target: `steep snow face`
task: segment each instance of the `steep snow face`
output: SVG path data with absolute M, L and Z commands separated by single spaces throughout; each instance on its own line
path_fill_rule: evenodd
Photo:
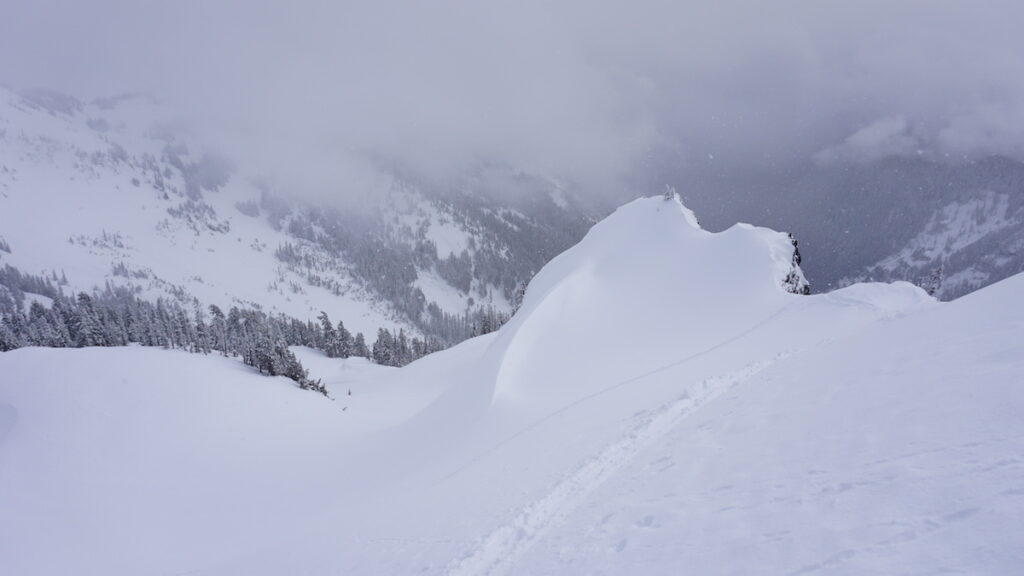
M 636 365 L 657 366 L 679 357 L 681 352 L 693 351 L 722 340 L 775 313 L 794 298 L 781 287 L 792 266 L 793 247 L 785 234 L 740 224 L 716 235 L 702 230 L 693 214 L 676 200 L 649 197 L 624 206 L 593 228 L 580 244 L 552 261 L 531 283 L 519 312 L 492 346 L 500 368 L 495 383 L 498 400 L 535 402 L 546 394 L 566 398 L 634 375 Z M 584 351 L 596 361 L 581 363 L 564 361 Z M 652 328 L 670 323 L 678 327 L 670 335 Z M 628 348 L 632 359 L 628 364 L 618 360 L 618 355 Z
M 705 573 L 1011 573 L 1019 564 L 1019 543 L 1024 536 L 1020 454 L 1024 453 L 1024 309 L 1019 302 L 1024 276 L 1015 277 L 953 303 L 939 303 L 911 284 L 857 284 L 832 293 L 802 297 L 785 292 L 780 282 L 793 270 L 788 236 L 748 225 L 709 234 L 678 204 L 658 198 L 633 202 L 600 224 L 583 241 L 537 273 L 517 316 L 502 329 L 393 371 L 299 352 L 336 397 L 333 402 L 247 371 L 231 360 L 154 350 L 20 350 L 0 355 L 0 562 L 13 573 L 406 574 L 678 573 L 680 565 Z
M 448 442 L 447 434 L 461 435 L 459 424 L 483 420 L 497 438 L 535 415 L 561 409 L 592 395 L 602 395 L 644 374 L 636 366 L 665 367 L 718 349 L 798 304 L 801 298 L 784 290 L 785 279 L 798 268 L 793 265 L 794 247 L 786 234 L 742 224 L 718 234 L 702 230 L 693 214 L 677 200 L 658 197 L 637 200 L 621 208 L 594 227 L 581 242 L 546 265 L 531 282 L 518 313 L 483 347 L 475 343 L 478 357 L 466 349 L 430 359 L 430 370 L 414 365 L 408 369 L 409 378 L 436 379 L 436 372 L 453 372 L 452 385 L 434 404 L 406 426 L 409 435 L 426 444 Z M 907 285 L 891 290 L 915 305 L 930 300 L 918 290 Z M 756 349 L 755 357 L 767 357 L 797 343 L 794 338 Z M 487 437 L 482 433 L 475 441 L 479 450 Z

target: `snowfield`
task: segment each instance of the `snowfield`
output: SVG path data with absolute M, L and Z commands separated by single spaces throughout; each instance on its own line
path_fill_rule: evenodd
M 857 284 L 829 294 L 797 297 L 782 288 L 792 268 L 792 248 L 786 235 L 746 224 L 709 234 L 678 201 L 642 199 L 621 208 L 536 275 L 517 314 L 502 329 L 396 370 L 323 357 L 310 350 L 295 350 L 314 376 L 325 378 L 334 400 L 301 391 L 285 379 L 260 377 L 234 359 L 141 348 L 63 350 L 23 349 L 0 354 L 0 571 L 6 574 L 744 574 L 1012 574 L 1024 569 L 1024 275 L 1013 277 L 950 303 L 938 303 L 912 284 Z

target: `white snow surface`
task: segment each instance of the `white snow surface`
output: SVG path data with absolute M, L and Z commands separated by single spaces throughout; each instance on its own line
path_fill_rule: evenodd
M 790 268 L 791 246 L 786 235 L 744 224 L 716 234 L 704 231 L 677 201 L 639 200 L 617 211 L 534 277 L 518 314 L 499 331 L 393 370 L 296 349 L 313 374 L 328 382 L 334 401 L 298 389 L 286 380 L 258 376 L 234 359 L 139 348 L 67 350 L 26 349 L 0 354 L 0 570 L 12 574 L 851 574 L 1020 573 L 1024 564 L 1024 343 L 1024 275 L 1016 276 L 950 303 L 938 303 L 910 284 L 857 284 L 829 294 L 804 297 L 786 293 L 780 283 Z

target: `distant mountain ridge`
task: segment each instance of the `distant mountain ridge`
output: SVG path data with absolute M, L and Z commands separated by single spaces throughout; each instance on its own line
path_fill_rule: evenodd
M 919 285 L 947 301 L 1024 271 L 1024 164 L 1009 158 L 991 157 L 970 161 L 939 161 L 918 159 L 892 158 L 865 164 L 805 166 L 800 169 L 744 175 L 726 174 L 696 178 L 679 190 L 690 190 L 686 201 L 711 229 L 722 229 L 737 221 L 747 221 L 794 233 L 799 240 L 806 273 L 814 291 L 826 291 L 864 280 L 887 281 L 906 280 Z
M 172 114 L 151 99 L 127 95 L 88 103 L 48 91 L 21 92 L 0 88 L 0 265 L 12 265 L 24 273 L 62 279 L 72 291 L 101 288 L 108 283 L 130 287 L 143 298 L 168 297 L 193 306 L 240 304 L 311 320 L 322 310 L 357 330 L 372 335 L 380 325 L 433 336 L 450 343 L 494 327 L 513 310 L 517 293 L 547 260 L 578 241 L 599 214 L 575 201 L 558 183 L 500 168 L 485 169 L 452 184 L 430 185 L 395 176 L 390 190 L 376 201 L 351 208 L 342 203 L 306 200 L 283 185 L 271 186 L 257 174 L 246 174 L 225 156 L 207 150 L 175 125 Z M 338 182 L 339 195 L 357 196 L 361 193 Z M 515 194 L 488 194 L 498 187 L 515 188 Z
M 451 344 L 499 326 L 515 308 L 527 282 L 549 260 L 573 245 L 612 207 L 559 182 L 502 166 L 484 166 L 455 180 L 439 182 L 381 163 L 392 184 L 387 193 L 371 195 L 338 182 L 339 196 L 374 198 L 357 206 L 320 200 L 236 167 L 228 157 L 206 149 L 177 124 L 172 113 L 150 98 L 128 95 L 86 102 L 48 91 L 20 92 L 0 87 L 0 265 L 61 281 L 69 292 L 102 288 L 108 283 L 129 287 L 142 298 L 167 297 L 192 307 L 241 305 L 306 320 L 324 311 L 356 331 L 374 335 L 378 328 L 401 329 Z M 740 220 L 794 233 L 804 258 L 802 267 L 814 292 L 828 291 L 861 280 L 910 281 L 947 301 L 1024 270 L 1024 164 L 1003 157 L 951 164 L 905 157 L 860 165 L 809 166 L 799 173 L 770 174 L 750 180 L 693 178 L 679 185 L 686 201 L 709 229 L 724 229 Z
M 861 281 L 888 281 L 910 279 L 941 299 L 951 300 L 1024 270 L 1024 205 L 1020 202 L 1024 196 L 981 190 L 977 193 L 950 203 L 933 212 L 928 222 L 901 250 L 871 266 L 864 272 L 841 279 L 839 283 L 845 285 Z

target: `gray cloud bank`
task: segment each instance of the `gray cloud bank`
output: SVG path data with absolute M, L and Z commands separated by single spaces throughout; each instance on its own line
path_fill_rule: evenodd
M 713 162 L 740 170 L 800 162 L 864 162 L 891 155 L 925 154 L 936 159 L 1002 154 L 1024 159 L 1024 79 L 1019 62 L 1024 50 L 1024 4 L 1018 1 L 698 2 L 643 0 L 629 2 L 539 1 L 329 2 L 82 0 L 6 0 L 0 22 L 0 80 L 19 86 L 47 86 L 88 98 L 131 90 L 159 95 L 232 144 L 248 161 L 314 180 L 370 182 L 381 159 L 430 175 L 457 174 L 481 163 L 497 163 L 595 188 L 622 187 L 659 163 L 683 170 Z

